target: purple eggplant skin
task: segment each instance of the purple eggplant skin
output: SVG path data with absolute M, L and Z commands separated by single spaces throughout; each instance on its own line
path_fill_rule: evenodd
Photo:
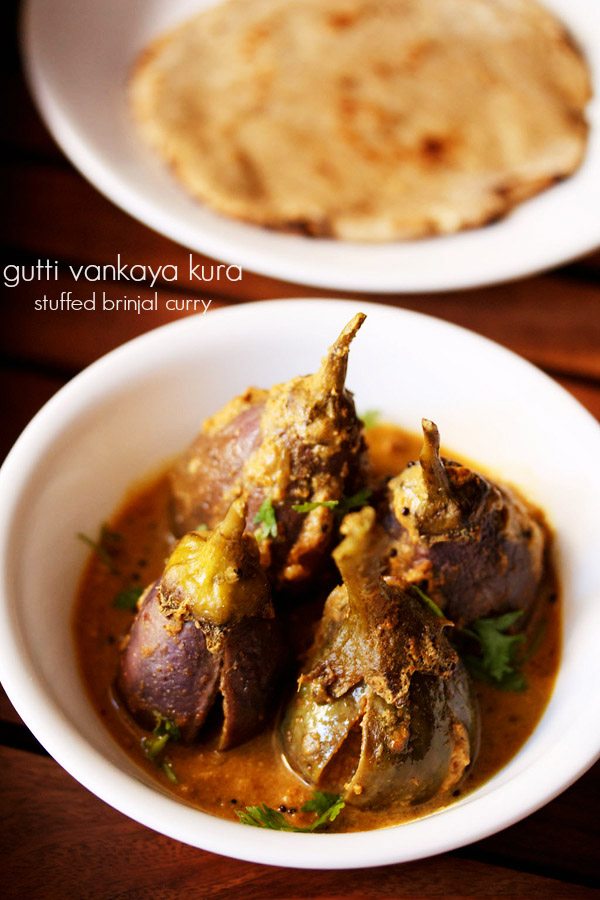
M 401 584 L 416 584 L 423 588 L 451 621 L 462 628 L 480 617 L 492 616 L 519 609 L 528 614 L 535 604 L 543 574 L 548 541 L 547 529 L 541 517 L 523 501 L 513 489 L 493 482 L 464 465 L 440 457 L 438 429 L 433 422 L 423 419 L 424 443 L 419 461 L 410 465 L 388 484 L 386 497 L 378 508 L 378 516 L 390 536 L 387 558 L 387 573 Z
M 319 574 L 335 538 L 338 520 L 331 505 L 363 488 L 366 478 L 366 445 L 351 393 L 345 387 L 349 347 L 365 317 L 360 313 L 351 320 L 328 351 L 319 370 L 311 375 L 294 378 L 267 391 L 254 388 L 234 399 L 204 424 L 201 432 L 186 452 L 177 460 L 170 473 L 173 526 L 176 536 L 204 524 L 211 529 L 220 521 L 235 496 L 242 495 L 247 499 L 247 530 L 259 538 L 262 564 L 276 588 L 305 584 Z M 275 517 L 274 526 L 265 532 L 261 527 L 260 510 L 266 502 Z M 292 507 L 313 502 L 316 508 L 300 513 Z
M 265 726 L 277 696 L 277 688 L 288 663 L 282 635 L 277 619 L 261 619 L 255 617 L 241 620 L 233 625 L 227 634 L 223 643 L 221 676 L 219 686 L 223 701 L 223 714 L 224 718 L 219 747 L 223 750 L 239 745 L 261 731 Z
M 162 611 L 158 598 L 159 580 L 147 591 L 130 631 L 126 645 L 121 655 L 117 686 L 135 720 L 144 728 L 154 728 L 156 713 L 168 718 L 178 726 L 184 743 L 193 741 L 215 701 L 219 688 L 221 659 L 208 651 L 204 632 L 192 621 L 185 621 L 177 631 Z
M 254 617 L 241 619 L 225 630 L 213 651 L 209 651 L 204 631 L 191 619 L 177 626 L 163 613 L 158 596 L 158 581 L 147 592 L 135 619 L 120 659 L 117 688 L 134 719 L 143 727 L 150 730 L 154 727 L 157 713 L 170 719 L 179 727 L 182 743 L 193 743 L 220 694 L 223 701 L 223 721 L 219 749 L 228 749 L 248 740 L 263 728 L 271 711 L 276 694 L 275 688 L 285 665 L 282 635 L 277 620 Z
M 229 491 L 232 485 L 240 480 L 245 462 L 260 444 L 260 421 L 263 413 L 268 392 L 250 388 L 245 394 L 233 401 L 231 417 L 226 417 L 217 423 L 215 428 L 203 429 L 187 450 L 176 462 L 170 474 L 171 490 L 171 515 L 174 534 L 179 537 L 203 524 L 212 529 L 222 520 L 230 504 Z
M 161 577 L 144 595 L 121 654 L 117 687 L 132 715 L 142 727 L 151 728 L 158 714 L 178 725 L 182 740 L 189 743 L 197 737 L 210 711 L 221 697 L 223 718 L 219 748 L 226 749 L 249 739 L 263 727 L 276 693 L 285 658 L 285 645 L 274 611 L 269 583 L 261 567 L 256 539 L 245 532 L 246 503 L 239 497 L 231 506 L 223 520 L 213 532 L 192 532 L 183 537 L 172 551 Z

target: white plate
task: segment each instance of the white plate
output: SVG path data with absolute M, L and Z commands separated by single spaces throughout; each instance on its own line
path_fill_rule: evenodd
M 29 0 L 24 15 L 24 43 L 29 80 L 43 115 L 57 141 L 78 168 L 105 195 L 143 223 L 191 249 L 278 278 L 342 290 L 378 292 L 433 291 L 471 287 L 519 277 L 566 261 L 595 248 L 600 242 L 600 99 L 593 100 L 587 113 L 592 126 L 589 150 L 584 166 L 574 176 L 522 205 L 504 221 L 481 229 L 452 236 L 383 245 L 352 244 L 276 233 L 219 216 L 190 198 L 167 169 L 142 142 L 127 110 L 125 88 L 128 73 L 137 54 L 154 36 L 215 0 L 77 0 Z M 600 13 L 589 0 L 547 0 L 546 5 L 560 14 L 582 46 L 592 68 L 594 83 L 600 85 Z
M 484 837 L 520 819 L 554 797 L 592 764 L 600 749 L 600 725 L 594 687 L 600 683 L 600 556 L 597 551 L 600 502 L 600 429 L 590 415 L 554 382 L 514 354 L 468 331 L 416 313 L 376 305 L 314 300 L 245 304 L 181 320 L 130 342 L 86 369 L 50 400 L 22 435 L 0 471 L 0 678 L 17 711 L 52 755 L 82 784 L 120 811 L 158 831 L 198 847 L 256 862 L 300 867 L 347 868 L 400 862 L 440 853 Z M 328 343 L 360 308 L 369 315 L 352 346 L 348 378 L 359 409 L 379 408 L 386 417 L 414 430 L 424 414 L 437 420 L 445 444 L 505 475 L 545 510 L 556 530 L 564 606 L 565 639 L 557 684 L 541 722 L 520 752 L 487 783 L 452 806 L 420 820 L 380 831 L 345 834 L 286 834 L 250 828 L 204 814 L 166 793 L 117 745 L 94 710 L 79 674 L 71 628 L 73 599 L 88 550 L 74 537 L 79 530 L 90 534 L 110 515 L 131 483 L 188 444 L 201 420 L 251 383 L 267 386 L 315 368 Z

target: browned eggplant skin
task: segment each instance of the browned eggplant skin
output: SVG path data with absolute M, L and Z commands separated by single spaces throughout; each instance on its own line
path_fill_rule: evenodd
M 543 572 L 547 533 L 541 518 L 509 487 L 496 484 L 466 466 L 439 456 L 439 437 L 436 426 L 424 419 L 425 441 L 421 458 L 388 483 L 386 496 L 379 508 L 379 518 L 385 524 L 391 539 L 387 555 L 387 572 L 401 584 L 419 584 L 454 623 L 463 627 L 478 618 L 520 609 L 528 613 L 534 604 Z
M 313 375 L 295 378 L 268 391 L 252 389 L 235 399 L 204 424 L 202 431 L 189 449 L 176 463 L 171 473 L 172 507 L 175 533 L 179 535 L 201 523 L 211 528 L 221 519 L 234 496 L 242 493 L 248 501 L 247 529 L 261 534 L 255 517 L 264 501 L 271 501 L 276 517 L 277 535 L 270 534 L 260 541 L 261 561 L 276 587 L 304 582 L 313 577 L 324 560 L 335 536 L 336 518 L 332 509 L 321 506 L 306 514 L 295 512 L 291 506 L 308 502 L 339 501 L 345 495 L 351 495 L 364 485 L 366 478 L 366 447 L 351 393 L 344 387 L 350 343 L 366 317 L 359 313 L 349 323 L 329 350 L 318 372 Z
M 167 717 L 178 725 L 184 743 L 195 739 L 220 695 L 222 699 L 223 720 L 219 748 L 228 749 L 250 738 L 264 726 L 276 693 L 278 678 L 284 667 L 284 643 L 271 601 L 269 584 L 260 566 L 258 550 L 254 538 L 244 532 L 246 505 L 237 501 L 212 535 L 194 533 L 186 536 L 174 549 L 161 579 L 149 588 L 145 594 L 121 653 L 117 687 L 133 717 L 145 728 L 152 728 L 157 714 Z
M 375 510 L 367 509 L 345 519 L 343 530 L 347 537 L 334 553 L 345 582 L 330 595 L 314 645 L 295 696 L 285 712 L 280 731 L 284 753 L 291 767 L 309 784 L 339 791 L 353 805 L 376 808 L 399 802 L 417 803 L 455 787 L 476 755 L 478 741 L 476 704 L 471 694 L 468 676 L 444 633 L 451 623 L 436 616 L 414 595 L 381 577 L 379 551 L 386 538 L 381 528 L 375 526 Z M 352 735 L 360 729 L 360 747 L 352 749 Z

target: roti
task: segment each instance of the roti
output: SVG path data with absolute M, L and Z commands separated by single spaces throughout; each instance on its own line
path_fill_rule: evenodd
M 531 0 L 228 0 L 204 10 L 148 47 L 137 62 L 130 85 L 134 114 L 147 140 L 170 163 L 181 182 L 197 198 L 223 214 L 265 226 L 355 241 L 387 241 L 450 233 L 498 220 L 518 203 L 573 173 L 584 158 L 587 136 L 585 106 L 592 92 L 585 60 L 560 21 Z

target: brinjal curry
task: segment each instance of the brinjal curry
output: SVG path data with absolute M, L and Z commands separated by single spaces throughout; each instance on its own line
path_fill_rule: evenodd
M 95 548 L 83 577 L 75 613 L 75 628 L 82 670 L 94 703 L 119 743 L 166 788 L 200 809 L 250 825 L 289 831 L 352 831 L 386 826 L 427 814 L 476 787 L 510 759 L 535 727 L 551 692 L 559 658 L 560 619 L 549 532 L 542 515 L 514 490 L 466 464 L 442 455 L 437 424 L 423 418 L 421 438 L 358 413 L 345 383 L 350 346 L 366 317 L 357 314 L 339 334 L 316 373 L 265 389 L 250 388 L 205 422 L 197 438 L 165 472 L 134 491 L 96 540 L 79 535 Z

